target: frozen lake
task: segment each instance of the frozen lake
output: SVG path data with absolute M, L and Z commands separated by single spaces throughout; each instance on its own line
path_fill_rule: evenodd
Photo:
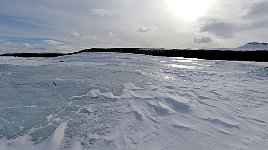
M 35 149 L 71 149 L 75 150 L 84 149 L 113 149 L 117 150 L 128 149 L 150 149 L 155 150 L 160 149 L 173 150 L 177 149 L 194 150 L 222 149 L 237 150 L 262 150 L 268 148 L 268 67 L 268 63 L 219 61 L 211 61 L 195 59 L 158 57 L 130 54 L 108 53 L 83 53 L 74 55 L 52 58 L 28 58 L 0 57 L 0 150 Z

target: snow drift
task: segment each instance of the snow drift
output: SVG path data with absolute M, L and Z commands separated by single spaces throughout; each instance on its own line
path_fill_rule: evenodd
M 203 150 L 212 149 L 239 149 L 243 150 L 252 149 L 261 150 L 267 147 L 268 133 L 268 120 L 267 116 L 268 104 L 267 88 L 268 89 L 267 63 L 245 62 L 211 61 L 196 59 L 189 59 L 177 57 L 157 57 L 141 55 L 108 53 L 83 53 L 74 55 L 52 58 L 22 58 L 0 57 L 0 64 L 0 149 L 7 150 L 27 149 L 31 150 L 40 149 L 70 149 L 74 150 L 85 149 L 131 149 L 199 149 Z

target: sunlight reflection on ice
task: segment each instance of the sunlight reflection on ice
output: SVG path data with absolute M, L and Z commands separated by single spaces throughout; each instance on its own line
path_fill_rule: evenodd
M 173 64 L 168 64 L 169 67 L 177 68 L 184 69 L 202 69 L 202 67 L 192 66 L 183 65 Z
M 181 57 L 177 57 L 175 58 L 171 61 L 182 62 L 193 62 L 199 60 L 196 58 L 185 58 Z
M 176 62 L 185 62 L 185 63 L 189 62 L 193 62 L 193 60 L 189 59 L 178 59 L 180 60 L 175 59 L 171 61 Z

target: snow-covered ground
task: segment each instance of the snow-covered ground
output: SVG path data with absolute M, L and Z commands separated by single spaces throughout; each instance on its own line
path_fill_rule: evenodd
M 248 43 L 239 47 L 233 50 L 239 50 L 237 51 L 242 50 L 248 51 L 263 50 L 268 50 L 268 43 L 251 42 Z
M 169 149 L 198 150 L 218 149 L 239 150 L 263 150 L 268 148 L 268 67 L 268 63 L 244 62 L 212 61 L 193 59 L 157 57 L 131 54 L 105 53 L 82 53 L 80 54 L 55 58 L 26 58 L 0 57 L 0 150 L 7 150 L 28 149 L 26 150 L 43 149 L 55 150 L 60 149 L 70 149 L 77 150 L 81 149 L 134 150 L 138 149 L 145 150 Z

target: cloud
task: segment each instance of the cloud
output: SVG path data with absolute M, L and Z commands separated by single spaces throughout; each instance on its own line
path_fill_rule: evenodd
M 253 22 L 251 26 L 251 29 L 259 29 L 268 28 L 268 20 L 263 20 L 261 21 Z
M 249 30 L 256 29 L 261 30 L 259 29 L 264 30 L 268 28 L 268 1 L 262 1 L 254 3 L 249 7 L 248 8 L 248 13 L 247 11 L 246 15 L 242 16 L 242 19 L 244 19 L 244 21 L 248 21 L 249 23 L 247 24 L 249 24 L 247 29 Z
M 77 38 L 81 36 L 80 33 L 73 31 L 71 31 L 71 35 L 73 38 Z
M 65 45 L 66 46 L 58 46 L 56 47 L 56 51 L 64 52 L 65 53 L 74 51 L 73 47 Z
M 97 39 L 97 36 L 87 35 L 82 35 L 81 37 L 85 39 Z
M 243 16 L 243 18 L 256 19 L 262 19 L 264 18 L 262 17 L 267 18 L 268 10 L 268 1 L 259 1 L 261 2 L 253 3 L 253 4 L 249 9 L 249 10 L 245 16 Z
M 18 43 L 5 41 L 1 41 L 0 44 L 0 54 L 5 53 L 22 52 L 34 52 L 38 51 L 39 52 L 43 51 L 44 52 L 48 52 L 52 50 L 47 48 L 46 47 L 39 44 L 31 43 L 25 43 L 27 42 L 22 43 Z
M 199 37 L 194 38 L 194 41 L 193 39 L 194 43 L 209 43 L 213 41 L 209 36 L 203 36 Z
M 214 35 L 221 38 L 229 38 L 234 37 L 235 27 L 235 25 L 226 23 L 221 21 L 215 20 L 208 20 L 210 21 L 206 21 L 203 25 L 200 30 L 201 33 L 204 32 Z
M 136 31 L 144 33 L 154 31 L 156 30 L 156 27 L 141 27 Z
M 19 17 L 11 15 L 0 15 L 0 23 L 1 25 L 5 25 L 11 27 L 18 27 L 19 24 L 19 27 L 24 29 L 25 30 L 29 29 L 34 30 L 42 29 L 45 28 L 49 28 L 51 25 L 40 20 L 32 19 L 25 17 Z
M 49 45 L 46 45 L 47 50 L 49 48 L 55 49 L 57 51 L 67 53 L 65 52 L 70 52 L 75 51 L 74 49 L 70 44 L 63 42 L 51 39 L 47 39 L 43 40 L 44 42 L 48 44 Z
M 160 0 L 156 2 L 153 0 L 101 0 L 97 1 L 93 0 L 77 0 L 73 1 L 69 0 L 48 0 L 44 1 L 36 0 L 18 0 L 6 1 L 2 0 L 0 3 L 0 39 L 4 40 L 8 37 L 20 38 L 7 41 L 18 44 L 22 43 L 36 44 L 49 50 L 55 50 L 56 47 L 65 45 L 75 47 L 129 47 L 164 47 L 168 48 L 181 47 L 192 47 L 198 45 L 194 42 L 206 42 L 206 39 L 201 37 L 195 37 L 197 31 L 199 31 L 204 35 L 211 37 L 214 42 L 209 42 L 206 46 L 208 47 L 218 43 L 227 46 L 240 45 L 242 41 L 264 41 L 268 39 L 267 29 L 268 27 L 267 18 L 267 0 L 233 0 L 229 1 L 221 0 L 216 0 L 208 11 L 202 15 L 202 18 L 216 18 L 216 20 L 210 20 L 198 25 L 197 22 L 189 22 L 179 19 L 174 12 L 167 10 L 166 4 L 166 0 Z M 64 41 L 62 45 L 55 45 L 60 43 L 54 42 Z M 146 39 L 150 39 L 150 44 L 146 43 Z M 29 48 L 34 47 L 29 45 L 22 47 Z M 48 39 L 55 40 L 55 41 L 43 41 Z M 227 39 L 233 37 L 231 41 Z M 173 33 L 178 30 L 177 34 Z M 244 15 L 244 18 L 240 17 Z
M 70 34 L 71 32 L 71 37 L 74 38 L 79 38 L 82 39 L 80 38 L 85 39 L 97 39 L 97 36 L 88 35 L 84 35 L 75 31 L 71 31 Z
M 42 40 L 48 44 L 56 46 L 60 45 L 64 45 L 65 43 L 55 40 L 50 39 L 49 39 Z
M 112 32 L 108 32 L 108 35 L 111 37 L 115 36 Z
M 39 38 L 35 39 L 29 38 L 30 39 L 24 38 L 8 38 L 4 41 L 0 41 L 0 53 L 4 53 L 8 51 L 13 52 L 36 52 L 40 51 L 47 52 L 53 52 L 57 51 L 64 52 L 69 52 L 74 50 L 74 47 L 68 43 L 52 39 L 43 39 Z
M 101 9 L 91 9 L 91 13 L 96 16 L 101 16 L 99 17 L 107 16 L 111 16 L 112 15 L 112 11 L 111 10 Z

